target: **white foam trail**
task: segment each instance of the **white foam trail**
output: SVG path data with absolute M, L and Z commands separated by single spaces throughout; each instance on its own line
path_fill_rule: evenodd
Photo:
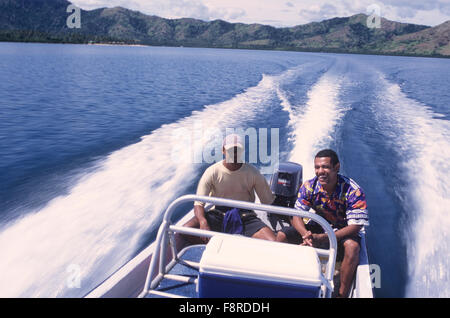
M 229 100 L 218 104 L 206 106 L 204 110 L 193 112 L 191 116 L 157 129 L 137 143 L 116 151 L 99 162 L 96 170 L 87 174 L 73 186 L 68 194 L 55 198 L 40 210 L 30 214 L 3 228 L 0 234 L 0 248 L 2 260 L 0 264 L 0 297 L 59 297 L 63 296 L 78 297 L 85 294 L 131 257 L 143 235 L 161 219 L 161 214 L 172 200 L 185 190 L 194 180 L 198 167 L 187 161 L 174 164 L 171 160 L 173 143 L 173 132 L 179 128 L 192 129 L 199 121 L 205 127 L 221 128 L 234 127 L 239 123 L 255 116 L 260 111 L 265 111 L 272 99 L 276 97 L 275 89 L 277 81 L 283 80 L 283 75 L 278 76 L 264 76 L 257 86 L 251 88 Z M 70 289 L 68 282 L 75 274 L 79 274 L 81 289 Z M 210 141 L 212 136 L 206 136 L 197 146 L 201 147 Z
M 314 177 L 314 167 L 313 163 L 315 154 L 322 148 L 329 146 L 330 142 L 334 140 L 334 134 L 336 126 L 342 118 L 345 113 L 346 109 L 339 104 L 339 92 L 341 88 L 343 80 L 326 72 L 310 90 L 307 95 L 308 99 L 304 107 L 296 107 L 291 104 L 283 91 L 278 88 L 278 95 L 282 102 L 282 106 L 289 114 L 290 119 L 289 124 L 293 131 L 291 136 L 294 146 L 289 160 L 303 165 L 303 179 L 306 180 Z
M 409 281 L 406 290 L 406 297 L 450 297 L 450 291 L 450 261 L 449 257 L 450 251 L 450 215 L 448 211 L 450 204 L 450 197 L 448 191 L 448 181 L 450 177 L 450 125 L 448 121 L 436 119 L 440 115 L 432 112 L 427 106 L 408 98 L 397 84 L 390 83 L 382 77 L 385 88 L 379 95 L 379 107 L 376 111 L 377 120 L 385 129 L 383 133 L 388 136 L 402 161 L 397 164 L 407 179 L 402 181 L 405 188 L 401 196 L 406 212 L 408 221 L 404 230 L 407 247 L 408 277 Z

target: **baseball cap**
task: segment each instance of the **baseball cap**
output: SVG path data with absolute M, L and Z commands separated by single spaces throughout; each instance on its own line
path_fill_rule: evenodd
M 226 136 L 223 141 L 223 147 L 227 150 L 233 147 L 238 147 L 243 149 L 244 148 L 243 144 L 242 139 L 239 135 L 235 134 L 231 134 L 227 136 Z

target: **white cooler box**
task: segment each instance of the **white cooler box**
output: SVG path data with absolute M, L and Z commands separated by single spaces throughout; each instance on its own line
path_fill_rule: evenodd
M 201 258 L 198 285 L 199 297 L 235 297 L 239 298 L 250 297 L 268 297 L 272 298 L 279 297 L 285 298 L 294 297 L 319 297 L 321 284 L 324 280 L 321 270 L 320 262 L 316 251 L 310 247 L 253 239 L 240 236 L 222 236 L 218 235 L 211 238 Z

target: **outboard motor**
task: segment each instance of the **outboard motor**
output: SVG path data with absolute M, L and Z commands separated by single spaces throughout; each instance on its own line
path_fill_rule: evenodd
M 297 199 L 299 189 L 302 184 L 302 165 L 292 162 L 287 162 L 285 163 L 280 163 L 278 169 L 273 174 L 271 180 L 270 187 L 275 197 L 273 205 L 291 208 L 293 208 Z M 283 227 L 290 224 L 290 217 L 288 216 L 271 213 L 269 213 L 268 218 L 273 229 L 277 231 L 277 225 Z

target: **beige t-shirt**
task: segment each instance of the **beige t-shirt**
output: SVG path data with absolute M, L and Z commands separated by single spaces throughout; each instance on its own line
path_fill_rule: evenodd
M 224 166 L 222 160 L 207 168 L 199 182 L 196 195 L 209 196 L 230 199 L 251 202 L 255 202 L 255 190 L 262 204 L 271 204 L 275 199 L 266 180 L 262 174 L 251 164 L 243 163 L 240 169 L 233 171 L 229 170 Z M 205 206 L 204 202 L 195 201 L 194 205 L 198 205 Z

